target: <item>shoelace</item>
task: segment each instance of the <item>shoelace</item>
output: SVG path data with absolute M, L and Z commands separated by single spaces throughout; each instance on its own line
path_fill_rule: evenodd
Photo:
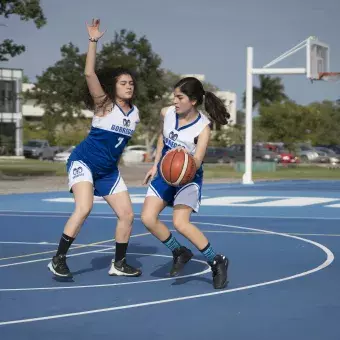
M 66 257 L 59 257 L 57 261 L 57 266 L 64 270 L 68 270 L 68 268 L 66 262 Z

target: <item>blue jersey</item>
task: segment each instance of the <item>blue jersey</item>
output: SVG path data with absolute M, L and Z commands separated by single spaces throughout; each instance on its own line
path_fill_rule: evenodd
M 117 105 L 115 105 L 112 111 L 105 116 L 101 117 L 97 116 L 93 117 L 91 129 L 87 137 L 75 148 L 74 152 L 79 156 L 93 169 L 99 174 L 104 174 L 111 171 L 115 168 L 117 168 L 117 164 L 128 142 L 131 138 L 139 121 L 139 112 L 136 106 L 133 106 L 128 113 L 124 113 L 122 109 Z

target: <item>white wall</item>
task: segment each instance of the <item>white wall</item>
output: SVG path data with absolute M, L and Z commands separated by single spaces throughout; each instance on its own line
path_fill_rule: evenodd
M 41 117 L 45 114 L 43 108 L 35 104 L 35 100 L 29 100 L 25 102 L 24 102 L 22 106 L 22 110 L 24 118 L 25 117 Z M 28 90 L 28 91 L 34 88 L 34 84 L 23 83 L 22 86 L 22 91 L 24 92 Z M 94 113 L 88 110 L 82 110 L 83 115 L 87 118 L 92 118 Z

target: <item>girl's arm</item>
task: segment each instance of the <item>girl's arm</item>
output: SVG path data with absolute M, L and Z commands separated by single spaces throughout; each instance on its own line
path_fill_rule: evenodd
M 209 126 L 206 126 L 200 134 L 199 133 L 196 149 L 194 156 L 196 167 L 198 169 L 199 169 L 202 163 L 205 156 L 206 150 L 208 146 L 209 140 L 210 140 L 211 130 Z
M 106 95 L 101 85 L 95 72 L 96 53 L 97 45 L 97 41 L 103 36 L 104 32 L 100 32 L 99 29 L 100 19 L 92 19 L 92 25 L 87 25 L 88 32 L 90 41 L 89 42 L 88 50 L 86 59 L 85 70 L 85 75 L 87 84 L 91 95 L 94 101 L 95 106 L 96 105 L 103 101 L 103 97 Z

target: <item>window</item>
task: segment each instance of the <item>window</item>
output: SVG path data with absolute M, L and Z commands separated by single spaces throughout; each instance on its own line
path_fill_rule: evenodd
M 16 86 L 15 81 L 0 80 L 0 112 L 7 113 L 12 113 L 16 112 L 16 90 L 15 92 Z

